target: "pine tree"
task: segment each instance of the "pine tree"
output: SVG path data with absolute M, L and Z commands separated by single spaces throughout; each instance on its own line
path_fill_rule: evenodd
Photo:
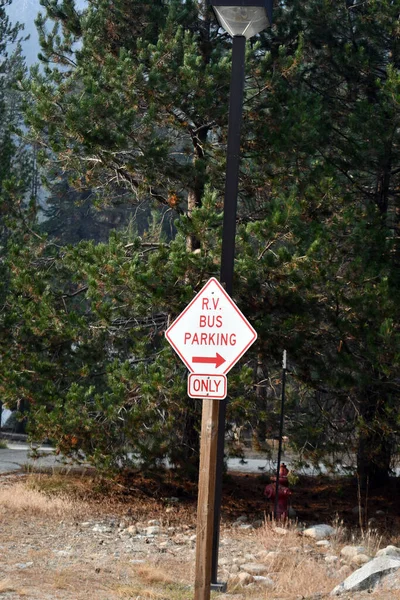
M 248 45 L 248 71 L 246 81 L 235 298 L 258 331 L 260 339 L 240 369 L 232 371 L 232 411 L 251 413 L 257 397 L 250 385 L 248 365 L 265 373 L 278 363 L 284 346 L 289 352 L 299 381 L 327 399 L 321 408 L 336 427 L 335 410 L 354 419 L 360 476 L 371 483 L 385 479 L 395 439 L 399 334 L 398 327 L 398 119 L 397 3 L 371 1 L 366 3 L 289 0 L 276 11 L 274 29 Z M 56 156 L 63 171 L 73 173 L 77 184 L 101 188 L 106 195 L 117 186 L 135 200 L 151 198 L 180 215 L 179 236 L 169 245 L 134 245 L 130 269 L 123 242 L 78 247 L 74 265 L 79 265 L 74 287 L 68 289 L 70 253 L 55 259 L 57 277 L 67 269 L 57 284 L 43 268 L 35 284 L 58 290 L 47 297 L 52 326 L 41 323 L 42 350 L 48 348 L 49 330 L 69 330 L 66 323 L 76 311 L 86 344 L 77 345 L 79 358 L 70 373 L 77 377 L 79 360 L 89 372 L 92 358 L 95 371 L 109 362 L 106 350 L 117 323 L 140 322 L 141 335 L 133 335 L 124 357 L 142 360 L 134 373 L 137 389 L 120 364 L 107 367 L 109 378 L 99 378 L 93 390 L 86 375 L 79 389 L 69 384 L 69 373 L 63 371 L 65 395 L 56 386 L 42 402 L 37 417 L 52 419 L 53 426 L 77 428 L 74 416 L 80 398 L 84 397 L 89 431 L 112 414 L 108 436 L 119 421 L 111 406 L 130 411 L 138 427 L 143 400 L 152 415 L 146 423 L 161 447 L 165 429 L 156 431 L 156 414 L 171 431 L 186 409 L 189 421 L 196 418 L 185 403 L 179 368 L 157 338 L 165 320 L 175 317 L 207 278 L 218 270 L 220 217 L 230 69 L 230 41 L 218 31 L 209 11 L 202 3 L 172 1 L 165 3 L 98 0 L 79 12 L 71 0 L 44 2 L 56 28 L 47 32 L 44 18 L 37 20 L 42 36 L 44 71 L 36 70 L 30 88 L 34 101 L 27 113 L 35 140 L 47 151 L 47 161 Z M 22 265 L 14 284 L 30 287 L 32 276 Z M 65 309 L 63 301 L 78 298 L 82 305 Z M 177 428 L 184 446 L 194 448 L 185 438 L 188 429 Z M 69 419 L 62 421 L 54 406 L 69 411 Z M 87 437 L 82 431 L 80 445 L 88 455 Z M 144 395 L 127 402 L 132 388 L 140 395 L 143 385 Z M 72 350 L 65 341 L 63 362 Z M 154 324 L 154 335 L 149 335 L 147 318 Z M 130 383 L 116 388 L 118 376 Z M 80 339 L 78 326 L 68 339 Z M 101 398 L 112 399 L 107 407 L 101 407 Z M 148 441 L 140 440 L 141 449 L 149 450 Z M 218 194 L 205 191 L 209 184 Z M 106 338 L 92 334 L 107 331 Z
M 35 210 L 35 196 L 31 188 L 34 171 L 34 157 L 29 147 L 17 133 L 23 122 L 22 104 L 25 97 L 18 88 L 18 84 L 25 73 L 25 63 L 22 55 L 20 34 L 22 27 L 19 23 L 12 25 L 7 15 L 7 6 L 11 5 L 11 0 L 3 0 L 0 4 L 0 307 L 0 363 L 8 349 L 8 328 L 9 306 L 7 301 L 10 281 L 10 265 L 8 261 L 9 246 L 14 242 L 14 230 L 17 223 L 27 223 Z M 18 403 L 22 409 L 24 402 L 22 397 Z M 4 399 L 3 397 L 0 401 L 0 413 Z
M 255 123 L 259 133 L 253 156 L 263 161 L 282 190 L 290 190 L 302 208 L 299 217 L 308 227 L 291 224 L 297 247 L 291 260 L 298 254 L 298 274 L 288 297 L 291 307 L 296 300 L 294 330 L 289 337 L 303 381 L 337 396 L 356 408 L 355 417 L 358 423 L 358 471 L 363 483 L 378 484 L 386 480 L 389 472 L 391 453 L 396 448 L 397 412 L 397 372 L 399 363 L 398 295 L 399 283 L 398 174 L 398 83 L 398 5 L 394 2 L 348 2 L 329 3 L 312 0 L 308 2 L 287 2 L 276 16 L 277 32 L 264 74 L 268 82 L 260 99 L 259 110 L 266 118 Z M 263 135 L 270 140 L 267 151 L 263 153 Z M 280 298 L 279 307 L 285 309 L 285 303 Z M 270 318 L 280 316 L 274 309 Z M 300 347 L 306 360 L 301 362 Z

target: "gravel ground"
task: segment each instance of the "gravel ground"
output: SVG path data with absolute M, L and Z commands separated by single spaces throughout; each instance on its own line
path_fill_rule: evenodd
M 188 600 L 193 598 L 196 532 L 195 516 L 172 497 L 168 505 L 150 505 L 147 514 L 144 502 L 110 506 L 107 502 L 75 503 L 55 499 L 47 500 L 43 494 L 24 488 L 27 476 L 8 475 L 0 478 L 0 600 L 115 600 L 119 599 L 146 600 Z M 219 555 L 220 579 L 229 582 L 228 593 L 213 596 L 217 600 L 318 600 L 329 597 L 329 593 L 340 580 L 337 567 L 324 561 L 326 554 L 333 552 L 299 535 L 296 529 L 285 531 L 272 530 L 263 523 L 248 520 L 244 514 L 238 521 L 222 524 Z M 400 600 L 400 591 L 381 589 L 371 593 L 360 593 L 341 597 L 353 600 L 372 598 L 382 600 Z M 246 581 L 245 572 L 251 576 Z

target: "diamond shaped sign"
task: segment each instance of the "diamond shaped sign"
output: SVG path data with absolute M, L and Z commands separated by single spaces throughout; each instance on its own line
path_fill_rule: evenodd
M 257 338 L 256 332 L 221 285 L 215 278 L 211 278 L 167 330 L 165 334 L 168 341 L 192 373 L 225 374 L 233 367 Z

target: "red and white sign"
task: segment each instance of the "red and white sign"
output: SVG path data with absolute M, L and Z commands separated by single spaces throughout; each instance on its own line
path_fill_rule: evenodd
M 193 373 L 204 374 L 205 369 L 210 374 L 226 374 L 237 362 L 258 337 L 256 332 L 221 285 L 215 278 L 211 278 L 185 309 L 172 324 L 165 333 L 167 339 L 189 370 Z
M 227 394 L 227 379 L 225 375 L 215 375 L 191 373 L 188 378 L 188 396 L 193 398 L 225 399 Z

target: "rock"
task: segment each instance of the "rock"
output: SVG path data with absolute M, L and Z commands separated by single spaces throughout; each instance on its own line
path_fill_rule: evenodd
M 325 562 L 329 563 L 327 564 L 332 564 L 337 562 L 338 560 L 338 556 L 334 555 L 326 555 L 325 558 Z
M 96 524 L 92 529 L 93 532 L 100 533 L 110 533 L 112 532 L 112 528 L 108 526 L 99 524 Z
M 244 559 L 249 562 L 254 562 L 254 560 L 255 558 L 253 554 L 247 553 L 244 555 Z
M 143 559 L 131 559 L 129 562 L 132 564 L 141 564 L 145 563 L 145 560 Z
M 289 507 L 288 510 L 288 515 L 289 519 L 295 519 L 297 515 L 296 510 L 291 507 Z
M 150 526 L 160 526 L 160 521 L 156 519 L 151 519 L 153 520 L 150 520 L 146 523 Z
M 399 557 L 400 559 L 400 548 L 397 547 L 392 545 L 387 546 L 387 547 L 380 550 L 376 553 L 376 557 L 383 556 L 388 556 Z
M 381 510 L 378 510 L 375 512 L 376 516 L 385 516 L 385 511 Z
M 272 587 L 274 586 L 274 582 L 271 578 L 259 575 L 254 575 L 254 581 L 259 584 L 261 584 L 266 587 Z
M 274 527 L 273 529 L 274 533 L 275 533 L 279 535 L 286 535 L 288 534 L 288 530 L 282 527 Z
M 138 530 L 136 526 L 134 525 L 130 525 L 126 530 L 129 534 L 133 534 L 133 535 L 138 533 Z
M 241 515 L 236 521 L 236 523 L 244 523 L 248 521 L 248 519 L 247 515 Z
M 264 575 L 262 574 L 268 573 L 269 570 L 267 566 L 263 564 L 259 563 L 245 563 L 247 564 L 240 565 L 241 572 L 242 571 L 244 571 L 251 574 L 252 575 Z
M 254 525 L 250 524 L 243 523 L 239 525 L 239 529 L 242 530 L 252 530 Z
M 145 534 L 150 536 L 159 534 L 161 530 L 162 529 L 158 526 L 152 526 L 145 528 Z
M 336 529 L 328 525 L 324 524 L 318 524 L 307 529 L 303 531 L 303 535 L 310 537 L 316 540 L 322 540 L 328 538 L 332 536 L 336 533 Z
M 371 559 L 371 557 L 365 554 L 356 554 L 351 560 L 351 564 L 360 567 L 365 564 L 369 562 Z
M 263 526 L 264 525 L 264 521 L 260 519 L 253 522 L 253 527 L 255 528 L 259 528 Z
M 347 565 L 343 565 L 337 572 L 338 576 L 346 578 L 347 577 L 352 573 L 352 569 Z
M 379 584 L 379 589 L 383 591 L 385 591 L 400 590 L 400 571 L 396 572 L 394 572 L 385 577 L 381 584 Z
M 316 542 L 316 546 L 321 547 L 326 547 L 326 548 L 331 546 L 331 543 L 327 540 L 320 540 Z
M 132 525 L 124 529 L 119 533 L 120 537 L 129 537 L 138 533 L 139 533 L 137 527 L 134 525 Z
M 359 554 L 365 554 L 366 550 L 364 546 L 354 546 L 348 545 L 343 547 L 340 553 L 341 555 L 342 556 L 351 560 L 352 559 Z
M 25 563 L 18 563 L 14 566 L 17 567 L 19 569 L 26 569 L 32 567 L 34 563 L 32 562 L 27 562 Z
M 400 568 L 400 558 L 384 556 L 375 558 L 350 575 L 347 579 L 332 590 L 331 595 L 338 595 L 344 592 L 350 592 L 366 590 L 373 588 L 382 577 Z

